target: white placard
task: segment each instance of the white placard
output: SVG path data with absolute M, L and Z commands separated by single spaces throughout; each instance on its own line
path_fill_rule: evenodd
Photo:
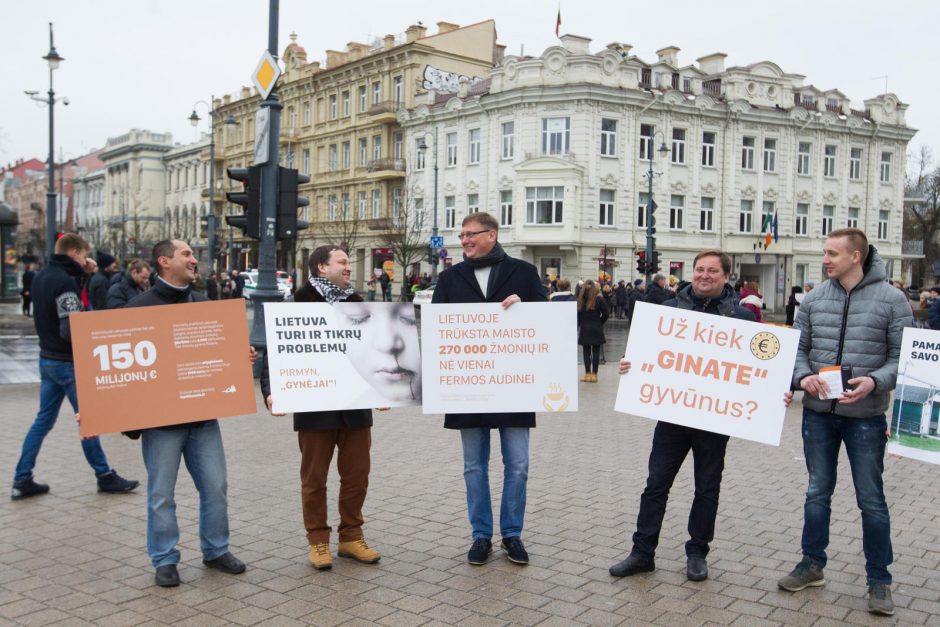
M 636 305 L 625 356 L 631 363 L 631 372 L 621 377 L 615 407 L 618 411 L 773 445 L 779 445 L 786 409 L 783 402 L 784 394 L 790 387 L 800 333 L 797 330 L 640 302 Z
M 424 413 L 460 413 L 545 412 L 578 411 L 576 312 L 575 302 L 556 303 L 518 303 L 505 310 L 498 304 L 430 304 L 422 306 L 421 323 L 424 384 Z
M 278 413 L 417 405 L 421 403 L 421 360 L 414 306 L 410 303 L 363 302 L 342 302 L 333 306 L 323 303 L 265 303 L 264 308 L 269 370 L 274 411 Z
M 904 328 L 899 363 L 899 370 L 891 423 L 892 436 L 887 445 L 889 453 L 940 465 L 940 435 L 938 431 L 938 415 L 940 411 L 940 331 L 926 329 Z

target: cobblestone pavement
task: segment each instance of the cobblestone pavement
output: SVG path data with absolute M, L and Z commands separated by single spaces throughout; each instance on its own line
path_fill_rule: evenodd
M 777 590 L 776 581 L 798 558 L 806 473 L 801 455 L 798 401 L 790 411 L 780 448 L 734 440 L 729 447 L 716 537 L 710 557 L 711 579 L 698 584 L 685 580 L 683 547 L 691 490 L 690 462 L 681 471 L 668 510 L 655 572 L 623 580 L 609 578 L 607 568 L 628 553 L 650 445 L 653 422 L 612 412 L 616 378 L 611 365 L 601 369 L 599 384 L 581 384 L 581 412 L 541 417 L 533 435 L 525 539 L 533 562 L 527 568 L 514 565 L 497 549 L 488 564 L 475 568 L 464 561 L 470 538 L 466 515 L 458 434 L 441 428 L 441 417 L 400 409 L 377 415 L 370 491 L 365 510 L 367 539 L 384 557 L 372 567 L 337 558 L 332 571 L 318 572 L 309 567 L 299 504 L 298 451 L 289 418 L 263 414 L 222 420 L 228 462 L 233 552 L 250 564 L 244 575 L 230 576 L 203 568 L 198 548 L 196 496 L 187 472 L 181 470 L 177 506 L 182 529 L 181 587 L 173 589 L 156 588 L 145 548 L 145 491 L 119 496 L 97 494 L 93 476 L 82 456 L 70 409 L 47 439 L 38 463 L 37 479 L 51 483 L 51 494 L 17 502 L 0 499 L 0 624 L 193 625 L 236 624 L 536 625 L 612 624 L 729 625 L 939 624 L 940 608 L 940 497 L 937 467 L 906 460 L 887 459 L 886 484 L 893 522 L 896 617 L 880 620 L 867 614 L 860 520 L 844 455 L 833 510 L 831 555 L 825 587 L 792 594 Z M 37 384 L 0 387 L 2 478 L 11 481 L 21 439 L 37 408 Z M 103 438 L 111 463 L 125 476 L 145 480 L 138 443 L 112 434 Z M 499 494 L 499 456 L 494 447 L 494 491 Z M 329 483 L 335 518 L 336 472 Z

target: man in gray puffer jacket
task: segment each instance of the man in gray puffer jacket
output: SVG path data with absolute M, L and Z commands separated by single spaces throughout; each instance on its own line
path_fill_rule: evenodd
M 862 518 L 863 546 L 869 590 L 869 612 L 890 616 L 894 611 L 890 588 L 892 578 L 887 568 L 893 560 L 889 516 L 882 481 L 884 455 L 888 429 L 885 415 L 896 380 L 903 328 L 913 324 L 910 307 L 902 293 L 887 282 L 884 263 L 861 230 L 849 228 L 831 232 L 825 242 L 823 264 L 829 279 L 805 297 L 793 326 L 801 332 L 792 387 L 804 390 L 802 435 L 809 482 L 804 509 L 802 544 L 803 561 L 777 584 L 790 592 L 825 584 L 823 573 L 827 558 L 832 496 L 834 490 L 839 449 L 845 443 Z M 818 375 L 822 367 L 851 366 L 848 390 L 835 400 L 823 400 L 830 388 Z

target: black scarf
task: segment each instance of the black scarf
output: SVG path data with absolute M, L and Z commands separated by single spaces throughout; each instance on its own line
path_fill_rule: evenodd
M 497 241 L 491 251 L 484 256 L 470 259 L 464 256 L 464 261 L 471 269 L 475 270 L 481 268 L 492 266 L 489 275 L 487 283 L 487 288 L 484 297 L 489 297 L 497 283 L 497 280 L 501 266 L 500 263 L 505 260 L 508 256 Z

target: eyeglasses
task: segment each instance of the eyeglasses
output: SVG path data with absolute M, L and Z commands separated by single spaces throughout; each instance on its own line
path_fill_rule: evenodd
M 487 232 L 492 231 L 492 229 L 486 229 L 478 231 L 461 232 L 457 236 L 459 240 L 470 239 L 480 234 Z

